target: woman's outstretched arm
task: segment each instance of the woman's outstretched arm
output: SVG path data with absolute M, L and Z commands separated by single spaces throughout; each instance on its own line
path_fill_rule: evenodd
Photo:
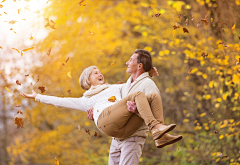
M 90 109 L 93 105 L 92 106 L 88 98 L 83 97 L 77 98 L 64 98 L 52 96 L 50 96 L 38 94 L 33 90 L 32 89 L 32 94 L 22 93 L 19 94 L 27 98 L 34 99 L 36 100 L 34 101 L 38 101 L 44 104 L 53 105 L 58 108 L 64 108 L 77 110 L 85 112 L 87 112 L 87 109 Z

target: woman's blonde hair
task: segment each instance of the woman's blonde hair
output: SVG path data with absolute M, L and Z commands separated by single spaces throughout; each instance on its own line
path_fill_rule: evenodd
M 85 69 L 84 70 L 80 76 L 79 81 L 80 85 L 82 89 L 86 90 L 90 89 L 91 86 L 90 83 L 89 77 L 93 69 L 99 69 L 95 66 L 91 66 Z

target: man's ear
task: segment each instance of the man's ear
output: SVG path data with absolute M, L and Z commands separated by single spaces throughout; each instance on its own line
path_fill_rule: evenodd
M 141 63 L 138 64 L 138 68 L 139 70 L 143 69 L 143 64 Z

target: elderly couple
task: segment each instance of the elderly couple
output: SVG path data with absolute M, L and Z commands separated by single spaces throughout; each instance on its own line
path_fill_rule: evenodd
M 147 135 L 148 130 L 151 130 L 152 137 L 155 142 L 156 147 L 161 148 L 165 146 L 176 142 L 182 139 L 182 135 L 174 136 L 166 133 L 175 128 L 176 124 L 164 125 L 162 102 L 159 90 L 150 76 L 158 75 L 157 71 L 152 66 L 152 59 L 151 55 L 147 50 L 137 49 L 126 63 L 128 67 L 126 72 L 132 75 L 125 84 L 119 84 L 111 85 L 105 82 L 104 78 L 99 69 L 95 66 L 91 66 L 85 69 L 81 75 L 79 80 L 81 87 L 87 91 L 79 98 L 63 98 L 38 94 L 34 90 L 32 94 L 21 93 L 21 95 L 27 98 L 33 98 L 41 103 L 53 105 L 57 107 L 79 110 L 88 113 L 88 118 L 93 119 L 96 125 L 100 131 L 109 136 L 113 137 L 110 148 L 109 159 L 109 165 L 137 165 L 139 161 Z M 114 95 L 116 100 L 115 102 L 108 99 Z

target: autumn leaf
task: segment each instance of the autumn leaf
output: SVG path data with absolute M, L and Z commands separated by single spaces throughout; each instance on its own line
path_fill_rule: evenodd
M 65 66 L 64 62 L 63 64 L 62 62 L 62 66 Z
M 89 130 L 85 129 L 86 133 L 88 133 L 90 136 L 90 133 L 89 129 L 87 129 Z
M 71 90 L 69 88 L 68 93 L 71 94 Z
M 201 55 L 201 56 L 205 58 L 209 55 L 204 52 L 202 52 Z
M 14 121 L 15 119 L 15 122 L 16 126 L 17 124 L 17 129 L 22 128 L 23 128 L 24 120 L 23 122 L 22 118 L 15 117 Z
M 155 17 L 159 17 L 161 14 L 162 13 L 159 13 L 155 14 Z
M 20 53 L 20 51 L 18 49 L 14 48 L 11 49 L 18 51 L 16 52 Z
M 95 132 L 94 136 L 97 138 L 97 132 Z
M 20 14 L 21 9 L 22 8 L 18 9 L 18 14 Z
M 30 40 L 33 40 L 33 38 L 31 34 Z
M 189 32 L 187 28 L 183 28 L 183 32 L 185 33 L 189 33 Z
M 108 101 L 113 102 L 117 101 L 116 100 L 116 97 L 115 96 L 111 96 L 108 100 Z
M 55 156 L 55 164 L 58 165 L 59 165 L 59 162 Z
M 89 31 L 90 34 L 94 34 L 93 33 Z
M 2 8 L 4 6 L 0 4 L 0 8 Z
M 5 12 L 3 13 L 7 15 L 7 13 Z
M 21 51 L 21 56 L 23 56 L 23 51 Z
M 35 48 L 33 47 L 25 49 L 21 50 L 24 52 Z
M 65 62 L 67 63 L 69 59 L 69 56 Z
M 20 104 L 16 104 L 15 107 L 21 107 L 21 105 Z
M 179 17 L 177 18 L 181 19 L 182 15 L 180 14 L 176 16 Z
M 7 92 L 11 92 L 7 87 L 6 88 Z
M 47 90 L 44 89 L 46 88 L 42 86 L 43 87 L 38 87 L 39 91 L 40 89 L 42 94 L 43 93 Z
M 236 23 L 235 23 L 232 28 L 231 30 L 234 30 L 235 28 Z
M 16 79 L 16 84 L 19 85 L 21 85 L 21 83 L 17 80 Z
M 71 72 L 70 70 L 67 74 L 68 77 L 73 78 L 71 76 Z
M 110 64 L 113 65 L 114 65 L 115 60 Z
M 9 24 L 14 24 L 18 21 L 11 20 L 13 21 L 9 21 Z
M 188 74 L 191 74 L 192 69 L 191 68 L 188 72 Z
M 47 53 L 48 57 L 50 55 L 51 51 L 51 47 L 50 47 Z
M 12 28 L 9 30 L 14 30 Z
M 81 7 L 82 3 L 86 0 L 80 0 L 80 2 L 78 3 Z
M 24 76 L 26 77 L 30 75 L 28 74 L 26 75 Z
M 186 25 L 188 25 L 188 17 L 185 22 Z
M 172 27 L 175 29 L 180 28 L 179 24 L 178 23 L 174 23 L 176 24 Z
M 1 45 L 0 48 L 1 49 L 3 49 Z

